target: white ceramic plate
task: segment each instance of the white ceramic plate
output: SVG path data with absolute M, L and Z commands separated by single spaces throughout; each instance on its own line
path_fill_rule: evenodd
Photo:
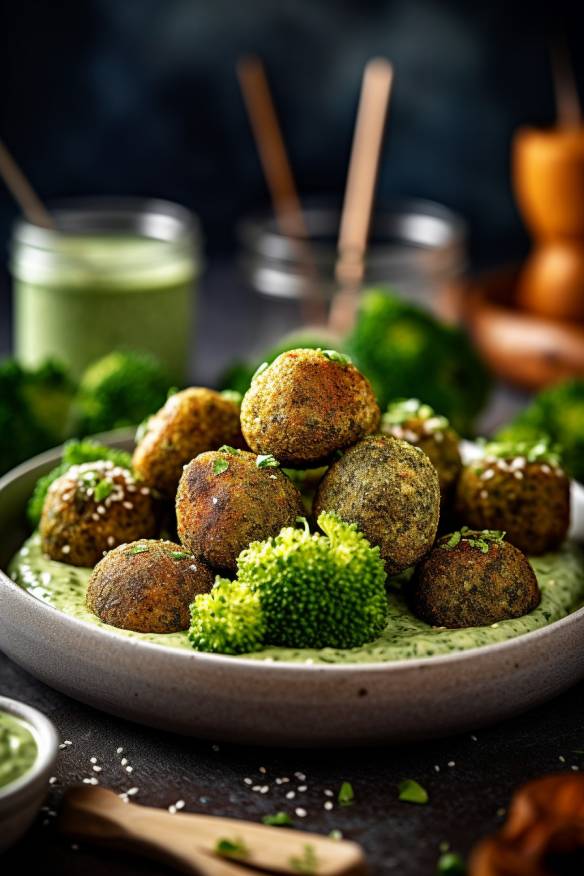
M 124 637 L 68 616 L 32 597 L 0 572 L 0 646 L 8 656 L 42 681 L 78 700 L 121 717 L 184 734 L 216 740 L 265 745 L 320 746 L 394 742 L 445 735 L 496 722 L 543 702 L 584 678 L 584 608 L 544 628 L 501 643 L 449 655 L 381 664 L 313 665 L 262 662 L 179 650 Z M 36 479 L 54 465 L 60 454 L 57 449 L 32 460 L 0 480 L 0 530 L 2 537 L 0 564 L 4 566 L 25 537 L 24 508 Z M 584 537 L 584 490 L 574 485 L 574 537 Z M 109 443 L 127 447 L 132 443 L 127 434 L 109 435 Z

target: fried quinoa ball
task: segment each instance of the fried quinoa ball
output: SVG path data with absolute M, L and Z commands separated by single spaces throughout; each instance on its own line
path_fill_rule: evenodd
M 440 509 L 440 493 L 437 471 L 423 451 L 407 442 L 389 436 L 379 435 L 366 438 L 352 447 L 330 467 L 319 486 L 314 503 L 315 517 L 324 511 L 334 512 L 343 520 L 357 525 L 372 545 L 378 545 L 389 575 L 396 574 L 417 562 L 431 548 L 436 535 Z
M 460 437 L 450 426 L 446 417 L 436 415 L 432 408 L 416 399 L 408 399 L 390 404 L 382 419 L 381 433 L 407 441 L 424 451 L 438 472 L 439 482 L 443 505 L 448 501 L 462 469 L 462 461 L 459 449 Z
M 284 466 L 292 468 L 311 468 L 327 462 L 336 451 L 348 447 L 363 437 L 376 431 L 380 420 L 380 411 L 368 380 L 353 366 L 347 357 L 334 351 L 298 349 L 281 354 L 271 365 L 259 368 L 242 402 L 241 421 L 244 438 L 254 453 L 273 454 Z
M 167 498 L 174 499 L 184 465 L 203 451 L 216 449 L 223 445 L 243 446 L 240 427 L 238 405 L 232 400 L 213 390 L 199 387 L 191 387 L 172 395 L 161 409 L 147 421 L 145 428 L 138 436 L 138 443 L 133 456 L 133 465 L 136 472 L 143 481 Z
M 453 628 L 489 625 L 505 619 L 520 617 L 538 607 L 541 596 L 535 574 L 524 554 L 504 539 L 504 534 L 496 531 L 475 531 L 464 528 L 440 539 L 434 548 L 419 564 L 409 585 L 408 598 L 413 612 L 420 618 L 431 625 Z
M 214 575 L 206 565 L 180 546 L 170 541 L 141 539 L 132 543 L 122 545 L 111 551 L 97 564 L 89 580 L 86 597 L 86 606 L 105 623 L 123 629 L 146 633 L 168 633 L 186 630 L 190 623 L 190 605 L 197 595 L 209 592 L 213 585 Z
M 570 522 L 570 481 L 559 465 L 558 458 L 543 442 L 533 445 L 490 444 L 486 447 L 484 456 L 464 467 L 458 483 L 456 499 L 456 512 L 462 522 L 476 529 L 504 529 L 508 541 L 529 555 L 538 555 L 558 547 L 566 537 Z
M 143 537 L 153 537 L 157 532 L 157 523 L 154 502 L 149 488 L 136 481 L 130 471 L 109 461 L 100 460 L 74 466 L 51 484 L 47 493 L 40 522 L 41 543 L 43 552 L 52 559 L 77 566 L 92 567 L 100 560 L 105 552 L 123 543 Z
M 283 527 L 293 525 L 297 517 L 303 514 L 303 505 L 299 491 L 280 469 L 273 457 L 257 457 L 247 451 L 229 450 L 202 453 L 186 466 L 179 484 L 176 506 L 179 538 L 185 547 L 216 570 L 233 574 L 239 553 L 253 541 L 277 535 Z

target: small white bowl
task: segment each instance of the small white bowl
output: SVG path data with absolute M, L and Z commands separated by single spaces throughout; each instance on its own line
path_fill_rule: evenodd
M 37 755 L 32 767 L 19 778 L 0 789 L 0 852 L 5 851 L 23 836 L 33 821 L 48 791 L 48 780 L 56 760 L 58 748 L 58 737 L 54 726 L 45 716 L 35 709 L 15 700 L 0 696 L 0 712 L 5 712 L 23 721 L 30 729 L 37 745 Z

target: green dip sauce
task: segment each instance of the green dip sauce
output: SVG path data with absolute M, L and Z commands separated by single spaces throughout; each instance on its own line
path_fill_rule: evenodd
M 32 732 L 25 723 L 16 717 L 5 712 L 0 712 L 0 789 L 18 779 L 31 769 L 36 759 L 38 748 Z
M 398 580 L 391 581 L 389 595 L 390 611 L 386 630 L 378 639 L 359 648 L 342 650 L 330 649 L 291 649 L 271 647 L 245 657 L 261 660 L 324 663 L 351 663 L 384 662 L 441 655 L 504 641 L 547 625 L 568 615 L 584 604 L 584 554 L 575 543 L 566 542 L 559 551 L 531 559 L 542 593 L 541 603 L 533 612 L 520 618 L 507 620 L 485 627 L 457 629 L 434 628 L 415 617 L 407 607 Z M 42 554 L 39 535 L 35 533 L 22 547 L 10 564 L 9 573 L 15 582 L 41 600 L 76 618 L 119 634 L 149 642 L 172 647 L 191 649 L 186 632 L 166 634 L 146 634 L 118 629 L 102 622 L 85 607 L 85 590 L 92 570 L 72 566 L 51 560 Z

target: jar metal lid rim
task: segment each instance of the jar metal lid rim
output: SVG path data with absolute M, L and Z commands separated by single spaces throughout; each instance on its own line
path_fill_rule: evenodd
M 89 198 L 70 198 L 48 203 L 49 211 L 57 218 L 57 228 L 48 228 L 34 224 L 23 217 L 15 223 L 12 238 L 14 244 L 24 244 L 42 248 L 53 245 L 64 237 L 106 234 L 132 231 L 145 239 L 161 240 L 170 244 L 191 243 L 200 244 L 201 238 L 200 223 L 195 214 L 186 207 L 163 199 L 151 198 L 98 196 Z M 155 224 L 159 233 L 151 233 Z

